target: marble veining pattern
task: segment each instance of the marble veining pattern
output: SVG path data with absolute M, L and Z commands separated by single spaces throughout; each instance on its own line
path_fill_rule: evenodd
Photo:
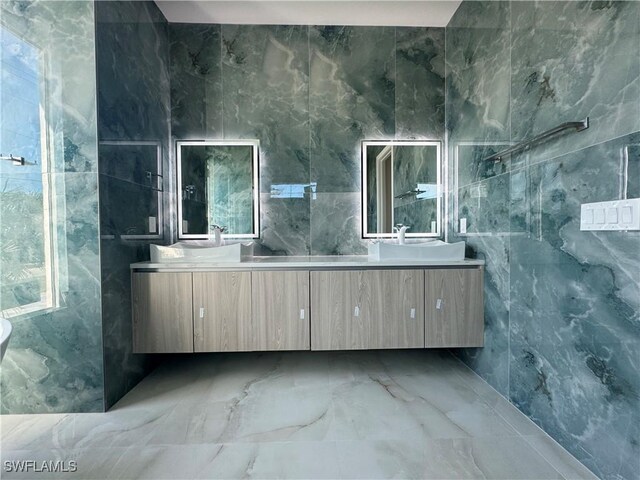
M 524 205 L 530 224 L 527 234 L 512 238 L 511 279 L 511 353 L 512 369 L 511 396 L 515 403 L 553 435 L 569 444 L 577 438 L 589 461 L 598 465 L 604 477 L 634 478 L 639 452 L 637 446 L 640 397 L 640 357 L 636 349 L 640 336 L 640 236 L 635 231 L 623 235 L 579 232 L 580 203 L 615 197 L 619 190 L 618 182 L 599 182 L 596 177 L 603 171 L 615 171 L 619 158 L 602 153 L 621 149 L 620 145 L 632 140 L 626 137 L 622 142 L 613 141 L 560 157 L 557 161 L 546 162 L 530 167 Z M 558 410 L 562 399 L 580 397 L 589 409 Z M 521 219 L 521 203 L 511 207 L 511 217 Z M 604 437 L 610 448 L 601 448 Z M 592 185 L 590 189 L 580 189 L 581 185 Z M 554 283 L 546 282 L 544 278 L 554 278 Z M 615 474 L 610 465 L 617 465 Z
M 395 88 L 395 138 L 400 139 L 425 139 L 434 140 L 444 138 L 445 110 L 445 54 L 445 30 L 438 28 L 396 28 L 396 36 L 395 67 L 396 71 Z
M 511 47 L 511 96 L 512 140 L 521 140 L 546 130 L 565 121 L 578 121 L 589 116 L 592 127 L 581 133 L 560 138 L 533 152 L 529 162 L 538 161 L 640 130 L 640 116 L 636 110 L 640 92 L 640 62 L 638 42 L 640 28 L 637 2 L 613 1 L 603 5 L 593 1 L 577 3 L 564 1 L 528 2 L 512 2 Z
M 261 193 L 270 192 L 272 184 L 309 184 L 309 108 L 308 104 L 309 72 L 308 38 L 307 27 L 299 26 L 272 26 L 222 25 L 223 126 L 225 138 L 255 138 L 260 140 L 261 160 Z
M 509 392 L 509 326 L 510 292 L 509 264 L 510 248 L 508 199 L 510 190 L 509 182 L 498 176 L 506 172 L 508 165 L 486 167 L 482 160 L 502 144 L 508 144 L 510 139 L 510 112 L 508 95 L 510 79 L 510 23 L 511 15 L 509 2 L 464 2 L 447 26 L 446 45 L 446 103 L 447 107 L 446 126 L 448 134 L 450 223 L 448 227 L 449 241 L 464 240 L 468 246 L 467 256 L 485 258 L 485 347 L 481 349 L 469 349 L 456 352 L 495 388 L 507 397 Z M 467 218 L 470 235 L 459 238 L 457 221 L 461 218 Z
M 100 143 L 99 148 L 101 247 L 102 325 L 104 347 L 105 407 L 109 408 L 148 373 L 152 362 L 151 356 L 132 354 L 131 293 L 129 263 L 149 259 L 149 243 L 163 242 L 163 233 L 170 238 L 170 229 L 152 234 L 149 228 L 149 217 L 155 217 L 157 226 L 170 224 L 167 206 L 171 198 L 169 154 L 170 85 L 168 24 L 159 10 L 152 2 L 114 1 L 96 3 L 96 15 L 98 103 L 98 129 Z M 160 204 L 157 192 L 150 187 L 157 184 L 157 177 L 147 178 L 147 173 L 164 175 L 164 205 Z M 123 237 L 132 235 L 144 237 L 135 241 Z M 158 166 L 158 145 L 161 158 Z M 149 234 L 157 238 L 144 239 Z
M 310 72 L 309 103 L 311 146 L 311 167 L 312 179 L 318 183 L 318 190 L 322 192 L 358 192 L 360 188 L 360 166 L 359 162 L 360 140 L 393 138 L 395 131 L 395 29 L 386 27 L 317 26 L 312 28 L 309 35 L 310 51 Z
M 509 96 L 511 76 L 510 47 L 511 3 L 506 1 L 481 1 L 479 2 L 466 2 L 454 15 L 447 27 L 446 52 L 446 79 L 447 91 L 446 100 L 447 108 L 446 127 L 449 134 L 449 147 L 453 148 L 458 142 L 481 141 L 485 142 L 510 140 L 510 100 Z M 472 27 L 469 23 L 470 19 L 475 19 Z
M 53 308 L 40 310 L 11 320 L 13 325 L 11 343 L 2 364 L 2 413 L 42 413 L 102 410 L 103 389 L 100 303 L 97 181 L 95 173 L 50 174 L 48 181 L 56 186 L 56 206 L 58 213 L 54 227 L 59 241 L 55 257 L 60 266 L 55 282 L 60 293 L 59 304 Z M 0 177 L 4 184 L 11 189 L 12 181 Z
M 301 198 L 273 198 L 269 193 L 260 195 L 261 206 L 261 223 L 260 227 L 261 235 L 260 241 L 254 250 L 254 255 L 306 255 L 310 250 L 309 226 L 310 222 L 310 204 L 311 200 L 307 194 Z
M 221 25 L 198 24 L 179 24 L 171 23 L 169 27 L 170 42 L 171 124 L 171 135 L 177 139 L 214 139 L 222 138 L 223 111 L 222 96 L 221 29 Z
M 447 353 L 417 351 L 269 353 L 265 354 L 199 355 L 167 362 L 145 379 L 106 414 L 31 416 L 4 416 L 0 419 L 3 435 L 2 462 L 32 458 L 77 460 L 78 471 L 64 478 L 387 478 L 414 478 L 587 479 L 596 478 L 472 372 Z M 63 478 L 58 476 L 39 474 L 43 478 Z
M 261 251 L 287 255 L 314 254 L 356 254 L 362 252 L 359 214 L 355 209 L 356 194 L 360 191 L 360 141 L 367 139 L 412 138 L 442 140 L 444 135 L 444 28 L 393 28 L 325 26 L 287 26 L 170 24 L 171 43 L 172 135 L 177 139 L 258 138 L 260 142 L 261 237 L 258 242 Z M 271 193 L 289 188 L 308 191 L 301 197 L 279 198 Z M 338 204 L 345 208 L 336 216 Z
M 467 242 L 467 257 L 474 258 L 485 259 L 484 293 L 485 317 L 485 342 L 483 348 L 469 349 L 460 350 L 455 353 L 460 357 L 497 390 L 503 395 L 508 396 L 509 388 L 509 370 L 510 286 L 510 272 L 509 263 L 510 241 L 509 236 L 468 236 L 463 240 Z
M 97 175 L 98 167 L 97 148 L 94 16 L 94 2 L 5 1 L 0 4 L 0 13 L 3 27 L 41 51 L 41 58 L 18 59 L 30 63 L 34 69 L 42 68 L 41 60 L 47 60 L 41 85 L 46 95 L 41 104 L 49 135 L 46 147 L 47 159 L 27 168 L 5 165 L 0 176 L 4 192 L 30 193 L 35 180 L 42 201 L 43 184 L 50 189 L 48 209 L 41 207 L 39 216 L 30 219 L 33 230 L 20 246 L 25 250 L 42 248 L 45 229 L 54 240 L 48 245 L 51 262 L 57 261 L 51 284 L 55 284 L 57 295 L 47 306 L 12 319 L 14 331 L 2 366 L 0 382 L 2 413 L 94 412 L 103 410 L 103 370 L 100 296 L 98 196 Z M 27 131 L 38 131 L 42 127 L 34 117 Z M 16 50 L 3 51 L 3 57 L 20 55 Z
M 447 126 L 450 142 L 450 158 L 456 158 L 450 170 L 451 239 L 467 240 L 470 254 L 486 260 L 485 294 L 486 346 L 483 350 L 462 350 L 455 353 L 600 477 L 610 479 L 636 479 L 640 470 L 640 352 L 640 235 L 636 232 L 581 232 L 579 228 L 580 204 L 636 196 L 640 178 L 636 148 L 640 117 L 639 85 L 640 71 L 640 4 L 633 2 L 463 2 L 447 30 Z M 491 149 L 534 135 L 563 121 L 579 120 L 588 115 L 592 121 L 588 131 L 563 136 L 495 165 L 482 162 Z M 458 234 L 457 218 L 468 218 L 469 235 Z
M 318 193 L 316 197 L 311 204 L 311 255 L 363 255 L 367 253 L 367 243 L 360 237 L 361 221 L 361 211 L 360 207 L 361 195 L 357 193 Z

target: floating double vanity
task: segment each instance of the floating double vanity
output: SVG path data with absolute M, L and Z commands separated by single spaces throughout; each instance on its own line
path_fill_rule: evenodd
M 133 348 L 136 353 L 218 352 L 247 351 L 394 349 L 407 348 L 478 347 L 483 345 L 484 322 L 483 311 L 483 260 L 384 259 L 378 261 L 374 245 L 369 256 L 309 257 L 246 257 L 239 244 L 233 247 L 239 257 L 234 262 L 206 261 L 198 257 L 198 250 L 167 262 L 148 262 L 132 264 L 133 316 Z
M 442 170 L 439 141 L 362 141 L 362 237 L 370 241 L 369 256 L 311 257 L 252 257 L 252 246 L 240 243 L 220 247 L 223 229 L 227 240 L 259 238 L 259 141 L 255 140 L 177 141 L 178 237 L 182 241 L 170 246 L 151 245 L 151 262 L 132 264 L 134 353 L 155 353 L 296 350 L 332 350 L 454 347 L 478 347 L 483 345 L 483 261 L 464 260 L 465 243 L 449 244 L 436 239 L 442 237 Z M 271 184 L 271 198 L 313 198 L 317 183 L 303 184 Z M 405 245 L 405 239 L 432 238 L 425 242 Z M 396 240 L 402 245 L 380 242 Z

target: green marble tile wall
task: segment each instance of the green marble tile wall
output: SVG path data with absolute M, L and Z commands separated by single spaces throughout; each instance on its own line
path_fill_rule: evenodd
M 444 28 L 218 25 L 170 24 L 171 62 L 171 118 L 173 139 L 256 138 L 260 140 L 261 237 L 259 241 L 261 253 L 285 255 L 361 254 L 366 252 L 366 244 L 360 240 L 360 141 L 367 139 L 444 139 Z M 276 193 L 292 186 L 307 186 L 308 194 L 286 196 Z
M 640 178 L 637 146 L 640 138 L 640 2 L 519 2 L 465 1 L 446 29 L 447 124 L 449 164 L 450 240 L 467 240 L 469 255 L 486 258 L 485 297 L 485 348 L 455 352 L 471 367 L 601 478 L 637 479 L 640 466 L 640 232 L 581 232 L 579 228 L 580 203 L 620 199 L 624 192 L 637 198 Z M 482 161 L 497 150 L 567 121 L 580 120 L 589 115 L 592 126 L 584 132 L 568 134 L 497 164 Z M 458 219 L 467 218 L 468 235 L 458 234 Z
M 29 165 L 15 166 L 3 160 L 0 165 L 0 217 L 1 283 L 0 308 L 2 315 L 10 317 L 14 331 L 0 372 L 1 413 L 93 412 L 103 410 L 103 366 L 100 300 L 101 295 L 98 206 L 98 164 L 97 160 L 94 9 L 92 1 L 7 1 L 0 2 L 0 35 L 2 62 L 2 78 L 0 82 L 0 153 L 24 156 Z
M 171 237 L 168 202 L 171 198 L 169 124 L 169 63 L 168 22 L 154 3 L 143 1 L 109 1 L 96 3 L 96 57 L 97 63 L 101 249 L 102 319 L 104 348 L 105 405 L 108 409 L 143 378 L 154 364 L 154 357 L 146 355 L 133 355 L 132 350 L 131 296 L 130 263 L 149 260 L 149 243 L 164 243 Z M 161 183 L 166 193 L 159 196 L 156 189 Z M 160 183 L 157 174 L 165 176 Z

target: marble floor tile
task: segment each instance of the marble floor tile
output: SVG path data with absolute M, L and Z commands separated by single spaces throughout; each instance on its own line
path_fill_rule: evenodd
M 37 479 L 72 478 L 100 479 L 299 478 L 424 478 L 459 479 L 474 478 L 517 479 L 594 478 L 591 473 L 468 368 L 446 352 L 413 350 L 409 351 L 251 353 L 236 354 L 210 354 L 170 357 L 107 413 L 91 414 L 0 416 L 2 478 L 31 478 L 28 474 L 7 470 L 7 462 L 76 461 L 77 472 L 37 473 Z
M 547 435 L 543 434 L 539 434 L 534 436 L 527 436 L 523 438 L 539 453 L 567 480 L 597 480 L 598 477 L 589 470 L 557 443 L 557 442 Z
M 122 454 L 110 473 L 110 478 L 175 479 L 221 479 L 244 478 L 269 479 L 284 478 L 320 478 L 333 479 L 341 477 L 338 465 L 334 460 L 337 456 L 336 444 L 311 442 L 287 443 L 239 444 L 213 444 L 169 447 L 165 446 L 148 447 L 137 451 L 130 449 Z
M 68 416 L 64 414 L 48 414 L 46 415 L 0 415 L 0 437 L 2 440 L 2 446 L 7 447 L 7 439 L 14 435 L 19 435 L 13 432 L 23 432 L 18 434 L 23 436 L 33 435 L 37 435 L 37 432 L 45 431 L 51 428 L 60 421 Z
M 492 437 L 490 438 L 480 438 L 441 440 L 435 440 L 428 443 L 425 448 L 425 466 L 421 478 L 459 478 L 476 479 L 480 478 L 513 480 L 518 479 L 562 479 L 560 473 L 556 470 L 521 437 Z
M 423 444 L 417 444 L 406 440 L 338 443 L 338 461 L 342 478 L 367 479 L 398 478 L 433 479 L 561 479 L 561 475 L 540 455 L 536 453 L 531 454 L 529 445 L 520 438 L 508 438 L 499 437 L 486 439 L 446 439 L 430 440 Z

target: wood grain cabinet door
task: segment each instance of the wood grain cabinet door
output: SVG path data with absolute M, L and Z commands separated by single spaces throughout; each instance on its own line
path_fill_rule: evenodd
M 310 350 L 309 277 L 309 271 L 253 271 L 252 276 L 252 307 L 254 344 L 255 350 L 265 351 L 278 350 Z
M 379 289 L 371 293 L 372 298 L 377 299 L 378 304 L 372 313 L 375 317 L 371 324 L 378 326 L 378 332 L 375 337 L 379 339 L 379 343 L 376 348 L 392 349 L 409 348 L 424 348 L 424 272 L 420 270 L 386 270 L 373 272 L 381 280 L 373 283 Z
M 252 329 L 251 300 L 251 272 L 206 272 L 193 274 L 193 288 L 194 352 L 201 352 L 249 351 L 254 350 Z
M 483 277 L 483 268 L 469 268 L 465 269 L 441 269 L 425 270 L 425 347 L 482 347 L 484 336 Z
M 366 271 L 312 271 L 311 276 L 311 346 L 312 350 L 350 350 L 371 348 L 371 330 L 370 323 L 371 319 L 367 312 L 370 303 L 368 275 Z
M 363 271 L 324 271 L 311 273 L 312 350 L 342 350 L 396 348 L 424 348 L 424 273 L 420 270 L 365 270 Z
M 180 353 L 193 352 L 192 284 L 192 273 L 132 272 L 133 331 L 133 353 Z

